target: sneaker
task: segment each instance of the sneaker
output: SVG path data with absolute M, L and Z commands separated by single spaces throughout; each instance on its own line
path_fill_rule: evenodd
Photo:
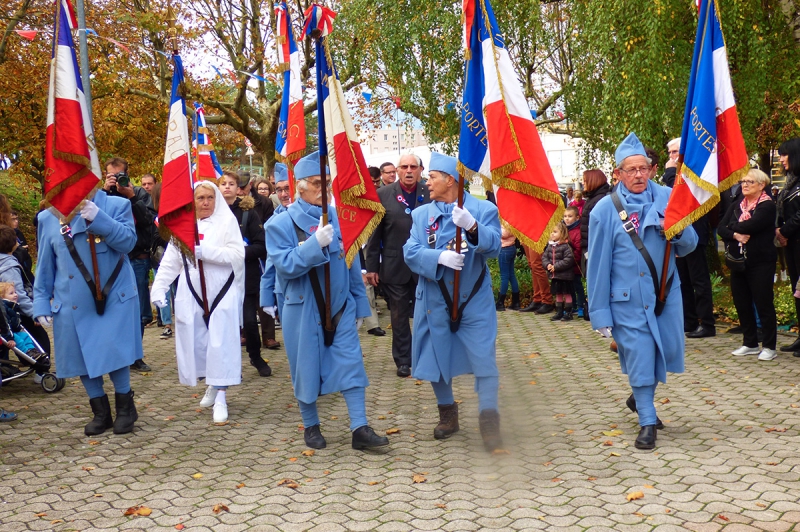
M 753 347 L 741 346 L 741 347 L 733 351 L 732 350 L 732 354 L 736 356 L 755 355 L 759 354 L 761 351 L 758 347 Z
M 37 372 L 34 376 L 33 381 L 35 384 L 41 384 L 41 383 L 43 379 L 43 375 L 38 373 Z
M 227 422 L 228 418 L 228 410 L 226 402 L 215 402 L 213 406 L 213 422 L 216 424 L 222 424 Z
M 763 361 L 769 361 L 775 359 L 777 356 L 777 351 L 773 349 L 763 348 L 758 357 L 758 360 Z
M 279 318 L 280 317 L 276 316 L 274 322 L 275 320 L 275 329 L 280 330 L 278 329 L 282 329 L 281 323 Z
M 213 405 L 215 401 L 217 393 L 217 389 L 212 386 L 208 386 L 206 391 L 200 403 L 200 407 L 209 407 Z
M 138 359 L 129 368 L 140 372 L 149 372 L 151 371 L 151 367 L 141 359 Z
M 160 339 L 167 339 L 172 338 L 174 334 L 172 329 L 169 327 L 165 327 L 163 331 L 160 336 Z

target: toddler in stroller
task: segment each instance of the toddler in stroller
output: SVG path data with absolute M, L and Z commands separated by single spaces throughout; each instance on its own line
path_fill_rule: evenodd
M 7 352 L 0 355 L 0 375 L 3 383 L 24 377 L 35 371 L 36 373 L 35 382 L 42 384 L 43 389 L 48 392 L 54 392 L 63 388 L 63 379 L 58 379 L 50 373 L 50 358 L 22 325 L 19 312 L 18 302 L 18 295 L 12 283 L 0 282 L 0 295 L 3 299 L 0 303 L 0 345 L 15 354 L 18 361 L 11 360 Z

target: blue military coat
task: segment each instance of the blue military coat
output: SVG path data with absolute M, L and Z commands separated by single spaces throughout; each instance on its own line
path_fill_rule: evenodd
M 593 328 L 612 327 L 612 334 L 618 345 L 618 353 L 622 371 L 628 375 L 631 386 L 646 386 L 666 381 L 666 372 L 684 372 L 684 325 L 680 281 L 676 271 L 675 254 L 683 256 L 692 251 L 697 243 L 697 236 L 691 225 L 672 241 L 673 253 L 669 260 L 668 273 L 672 281 L 665 308 L 660 316 L 655 315 L 656 292 L 648 266 L 624 229 L 619 215 L 610 197 L 605 197 L 598 202 L 590 214 L 587 281 L 591 323 Z M 664 213 L 671 190 L 650 181 L 642 194 L 633 194 L 621 183 L 616 189 L 624 209 L 638 227 L 638 233 L 653 260 L 659 279 L 662 274 L 666 241 L 661 231 Z
M 319 248 L 314 235 L 321 215 L 321 208 L 299 199 L 284 212 L 270 218 L 266 225 L 268 258 L 273 262 L 279 284 L 283 289 L 283 309 L 281 317 L 285 345 L 296 398 L 305 403 L 314 403 L 318 396 L 357 387 L 365 387 L 369 384 L 364 367 L 356 325 L 356 318 L 371 316 L 371 311 L 361 276 L 360 262 L 355 260 L 351 268 L 347 268 L 340 229 L 335 209 L 329 206 L 329 219 L 334 228 L 334 241 L 324 249 Z M 316 270 L 323 294 L 325 289 L 323 266 L 330 262 L 331 298 L 332 316 L 344 307 L 333 344 L 327 348 L 324 344 L 321 320 L 308 274 L 312 269 Z M 294 224 L 305 233 L 308 239 L 300 245 Z
M 497 207 L 490 202 L 476 199 L 466 193 L 463 207 L 474 216 L 478 225 L 478 245 L 468 244 L 464 266 L 460 275 L 459 305 L 467 300 L 482 271 L 486 270 L 485 278 L 479 290 L 465 308 L 459 330 L 453 334 L 450 330 L 450 316 L 443 296 L 437 283 L 442 278 L 452 295 L 454 270 L 438 264 L 438 257 L 455 237 L 457 227 L 452 221 L 452 205 L 435 201 L 412 211 L 413 222 L 410 237 L 404 246 L 405 262 L 413 272 L 419 275 L 414 314 L 414 333 L 412 337 L 412 371 L 415 378 L 436 382 L 440 380 L 450 382 L 453 377 L 473 372 L 478 377 L 498 376 L 495 348 L 497 325 L 491 278 L 488 271 L 487 259 L 498 257 L 501 247 L 501 230 Z M 432 248 L 429 242 L 432 234 L 436 238 Z
M 70 222 L 75 247 L 89 272 L 93 274 L 92 262 L 87 233 L 97 236 L 95 246 L 102 288 L 106 283 L 121 256 L 123 261 L 121 270 L 109 293 L 104 314 L 97 315 L 93 296 L 69 253 L 60 231 L 61 227 L 57 218 L 47 210 L 38 214 L 38 257 L 34 291 L 34 316 L 53 316 L 54 340 L 58 376 L 64 378 L 87 375 L 93 378 L 130 365 L 142 356 L 138 293 L 133 271 L 127 255 L 135 246 L 137 238 L 130 203 L 126 198 L 108 197 L 104 191 L 97 191 L 93 200 L 99 208 L 96 218 L 89 224 L 78 214 Z

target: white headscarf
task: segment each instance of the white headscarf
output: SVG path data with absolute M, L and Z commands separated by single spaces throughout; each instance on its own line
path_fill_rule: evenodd
M 237 219 L 231 210 L 218 187 L 211 181 L 200 181 L 193 184 L 194 191 L 201 186 L 212 189 L 215 194 L 215 203 L 214 212 L 207 218 L 197 221 L 205 226 L 202 242 L 215 246 L 222 247 L 230 245 L 237 245 L 244 249 L 244 244 Z M 238 260 L 231 264 L 240 296 L 243 297 L 244 291 L 244 256 L 242 252 L 242 260 Z

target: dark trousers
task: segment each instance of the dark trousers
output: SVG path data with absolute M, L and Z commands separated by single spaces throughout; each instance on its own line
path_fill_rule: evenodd
M 547 274 L 542 264 L 542 258 L 541 254 L 536 252 L 527 246 L 523 246 L 524 251 L 531 271 L 533 290 L 533 295 L 532 300 L 535 302 L 540 302 L 544 304 L 553 305 L 553 299 Z
M 743 345 L 750 347 L 758 347 L 756 316 L 753 307 L 754 303 L 761 322 L 763 337 L 762 345 L 764 348 L 775 349 L 777 332 L 776 313 L 774 305 L 773 280 L 775 265 L 770 262 L 753 264 L 747 263 L 744 272 L 731 272 L 731 292 L 739 316 L 744 338 Z
M 785 256 L 787 268 L 790 279 L 792 289 L 796 288 L 798 280 L 800 276 L 800 240 L 790 240 L 785 248 Z M 800 320 L 800 299 L 793 297 L 796 310 L 796 318 Z
M 257 319 L 257 314 L 259 306 L 259 293 L 245 294 L 243 305 L 243 324 L 246 346 L 246 351 L 251 358 L 260 358 L 261 344 Z
M 698 245 L 695 250 L 684 257 L 677 258 L 676 263 L 681 284 L 681 293 L 683 302 L 684 322 L 684 329 L 688 331 L 695 330 L 700 324 L 705 328 L 713 328 L 715 323 L 713 312 L 713 302 L 710 275 L 707 263 L 705 245 Z
M 275 340 L 275 319 L 270 316 L 261 310 L 261 308 L 259 305 L 258 310 L 259 319 L 261 326 L 262 342 L 266 347 L 266 340 Z
M 404 365 L 411 366 L 411 354 L 412 338 L 410 320 L 413 316 L 416 283 L 412 277 L 406 284 L 392 284 L 386 283 L 382 284 L 390 309 L 390 316 L 392 331 L 392 355 L 397 367 Z

